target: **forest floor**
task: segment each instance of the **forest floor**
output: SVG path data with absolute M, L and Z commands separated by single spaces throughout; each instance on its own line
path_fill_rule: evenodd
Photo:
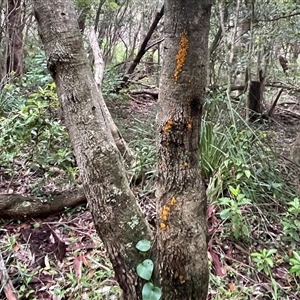
M 93 224 L 91 215 L 86 206 L 73 209 L 67 209 L 64 213 L 44 219 L 39 219 L 23 222 L 11 220 L 7 221 L 0 221 L 0 247 L 5 266 L 9 276 L 18 293 L 18 299 L 56 300 L 107 299 L 113 300 L 120 298 L 120 291 L 102 243 L 97 235 Z M 234 240 L 224 234 L 222 230 L 223 222 L 211 206 L 208 211 L 209 230 L 212 238 L 209 243 L 209 256 L 211 272 L 211 281 L 208 299 L 258 299 L 265 300 L 272 299 L 293 300 L 300 299 L 299 277 L 289 275 L 289 264 L 282 259 L 283 255 L 276 255 L 273 260 L 274 264 L 270 277 L 263 272 L 259 272 L 255 266 L 249 262 L 250 253 L 256 252 L 268 246 L 263 244 L 263 240 L 257 240 L 256 244 L 247 245 L 242 241 Z M 128 141 L 138 133 L 133 129 L 145 123 L 154 125 L 156 102 L 142 99 L 119 103 L 111 102 L 109 106 L 113 116 L 117 118 L 116 125 L 127 124 L 121 127 L 123 134 Z M 280 104 L 275 112 L 272 129 L 275 133 L 274 138 L 281 156 L 286 157 L 295 137 L 299 122 L 298 113 L 299 109 L 298 104 L 293 102 L 286 107 Z M 0 177 L 0 193 L 17 192 L 24 194 L 30 189 L 31 182 L 35 177 L 31 177 L 23 170 L 8 181 Z M 149 217 L 154 212 L 154 193 L 142 193 L 139 187 L 133 187 L 134 194 L 141 199 L 145 214 Z M 279 219 L 277 223 L 272 221 L 262 234 L 273 242 L 275 248 L 279 243 L 277 237 L 281 235 L 282 230 Z M 289 255 L 290 244 L 280 244 L 282 251 Z M 150 133 L 148 139 L 154 141 L 154 135 Z M 1 289 L 0 299 L 6 299 Z M 149 188 L 153 190 L 153 182 Z M 290 163 L 288 158 L 285 163 Z

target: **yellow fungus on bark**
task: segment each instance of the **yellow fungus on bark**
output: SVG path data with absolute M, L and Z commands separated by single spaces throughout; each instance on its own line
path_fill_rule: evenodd
M 169 212 L 170 208 L 168 206 L 164 205 L 163 208 L 162 212 L 161 217 L 162 220 L 167 221 L 168 219 Z
M 179 49 L 176 56 L 176 67 L 174 73 L 175 82 L 177 83 L 178 79 L 184 65 L 187 55 L 189 44 L 188 37 L 187 39 L 187 34 L 186 30 L 184 30 L 181 35 L 179 47 Z
M 167 229 L 167 225 L 165 223 L 161 222 L 160 225 L 160 227 L 162 230 L 166 230 Z
M 167 222 L 169 218 L 169 216 L 170 210 L 172 205 L 173 207 L 176 203 L 176 201 L 175 197 L 172 197 L 167 203 L 167 204 L 162 207 L 162 210 L 160 218 L 161 218 L 160 228 L 164 230 L 167 229 L 167 224 L 164 222 Z
M 192 124 L 188 123 L 190 124 L 187 124 L 187 129 L 190 130 L 192 129 Z
M 175 197 L 172 197 L 171 201 L 170 202 L 171 207 L 172 206 L 176 204 L 176 200 Z
M 189 166 L 188 162 L 184 162 L 183 165 L 184 167 L 188 167 Z
M 175 122 L 171 119 L 169 119 L 166 123 L 166 124 L 163 128 L 163 130 L 165 133 L 169 131 L 172 127 L 174 123 Z

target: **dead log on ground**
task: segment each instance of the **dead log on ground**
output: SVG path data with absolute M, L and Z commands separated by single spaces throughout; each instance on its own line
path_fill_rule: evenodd
M 131 90 L 130 93 L 132 95 L 149 95 L 153 97 L 154 99 L 158 99 L 158 92 L 159 94 L 158 90 L 151 90 L 146 89 L 142 90 Z
M 0 218 L 5 219 L 13 219 L 24 220 L 34 218 L 44 218 L 57 213 L 63 212 L 66 207 L 70 208 L 78 206 L 86 203 L 86 199 L 83 190 L 80 190 L 72 192 L 64 192 L 58 195 L 49 195 L 49 197 L 42 199 L 32 197 L 24 196 L 17 194 L 0 194 Z

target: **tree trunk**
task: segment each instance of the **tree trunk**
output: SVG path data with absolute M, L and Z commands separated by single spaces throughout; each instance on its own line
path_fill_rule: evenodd
M 92 213 L 96 229 L 106 248 L 114 269 L 116 278 L 124 292 L 124 299 L 141 299 L 141 281 L 136 274 L 136 266 L 144 259 L 134 246 L 142 239 L 152 240 L 152 235 L 148 225 L 130 189 L 126 175 L 123 160 L 111 134 L 109 123 L 99 104 L 99 97 L 103 96 L 97 88 L 84 48 L 82 39 L 76 18 L 76 13 L 71 0 L 34 0 L 34 13 L 39 26 L 39 31 L 46 53 L 48 67 L 56 84 L 59 97 L 64 114 L 66 125 L 68 129 L 83 183 L 84 191 Z
M 206 86 L 208 47 L 208 37 L 210 25 L 210 13 L 212 4 L 210 0 L 165 0 L 165 27 L 164 58 L 160 84 L 159 104 L 157 119 L 158 127 L 157 148 L 158 154 L 157 215 L 158 221 L 156 251 L 156 284 L 162 288 L 163 299 L 184 299 L 205 300 L 207 295 L 209 274 L 207 260 L 207 245 L 206 238 L 207 230 L 206 213 L 207 207 L 205 190 L 201 178 L 199 163 L 199 147 L 201 118 Z
M 259 75 L 259 81 L 251 81 L 250 83 L 250 87 L 248 97 L 248 98 L 249 120 L 253 122 L 259 119 L 263 111 L 262 101 L 263 97 L 264 83 L 264 79 L 262 71 L 260 71 L 258 77 Z
M 135 156 L 133 151 L 129 147 L 125 141 L 113 120 L 104 100 L 103 97 L 99 97 L 99 104 L 101 108 L 102 112 L 104 112 L 106 116 L 113 137 L 117 147 L 125 161 L 127 169 L 134 167 L 135 163 Z M 104 70 L 104 62 L 101 49 L 100 50 L 94 29 L 91 25 L 88 30 L 87 34 L 90 44 L 94 58 L 94 65 L 95 73 L 94 78 L 98 89 L 101 90 Z
M 7 5 L 7 34 L 8 36 L 6 60 L 6 74 L 14 72 L 16 77 L 22 77 L 24 72 L 23 49 L 23 32 L 24 24 L 22 24 L 22 19 L 21 0 L 8 0 Z

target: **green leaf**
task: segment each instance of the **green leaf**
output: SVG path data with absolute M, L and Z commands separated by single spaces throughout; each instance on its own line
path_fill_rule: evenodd
M 262 256 L 261 253 L 255 252 L 256 253 L 251 253 L 251 257 L 255 257 L 253 258 L 257 257 L 261 257 Z M 253 260 L 256 261 L 258 260 Z
M 221 198 L 218 200 L 220 204 L 225 205 L 229 204 L 231 202 L 231 198 L 226 197 L 222 197 L 224 198 Z
M 300 274 L 300 268 L 298 265 L 296 266 L 291 267 L 290 272 L 292 275 L 293 273 L 296 274 L 298 277 Z
M 113 1 L 112 0 L 109 4 L 112 9 L 117 10 L 120 6 L 115 2 Z
M 229 186 L 229 189 L 231 193 L 233 196 L 237 196 L 240 192 L 240 185 L 238 185 L 235 189 L 233 186 Z
M 141 240 L 137 243 L 136 247 L 139 251 L 143 252 L 147 252 L 151 247 L 151 245 L 150 241 L 146 240 Z
M 236 176 L 236 180 L 239 180 L 243 175 L 243 173 L 239 172 L 238 172 Z
M 267 256 L 270 256 L 276 253 L 277 251 L 277 249 L 270 249 L 269 251 L 268 249 Z
M 143 286 L 142 293 L 142 299 L 145 300 L 159 300 L 161 297 L 162 293 L 160 288 L 153 285 L 152 283 L 148 282 Z
M 265 260 L 270 267 L 273 267 L 274 263 L 273 265 L 273 260 L 272 259 L 267 257 L 266 259 L 265 257 Z
M 231 208 L 227 208 L 229 209 L 225 209 L 220 212 L 220 216 L 222 219 L 226 219 L 227 217 L 231 216 L 232 212 L 231 214 Z
M 245 197 L 245 195 L 243 194 L 238 194 L 236 198 L 239 202 L 240 201 L 244 199 Z
M 257 266 L 258 270 L 258 271 L 262 271 L 264 268 L 264 266 L 263 265 L 259 265 Z
M 245 170 L 244 172 L 247 178 L 250 178 L 251 174 L 250 170 Z
M 242 225 L 242 231 L 244 235 L 248 237 L 249 235 L 249 231 L 247 226 L 246 225 Z
M 295 258 L 298 262 L 300 265 L 300 256 L 295 250 L 293 253 L 294 260 Z
M 297 265 L 298 267 L 298 264 L 300 269 L 300 267 L 299 261 L 295 260 L 297 259 L 291 258 L 290 258 L 289 263 L 292 265 Z
M 153 260 L 147 259 L 145 260 L 137 266 L 137 273 L 141 278 L 146 280 L 150 280 L 153 271 L 154 265 L 152 261 Z
M 271 187 L 274 189 L 277 189 L 283 185 L 280 183 L 271 183 Z

